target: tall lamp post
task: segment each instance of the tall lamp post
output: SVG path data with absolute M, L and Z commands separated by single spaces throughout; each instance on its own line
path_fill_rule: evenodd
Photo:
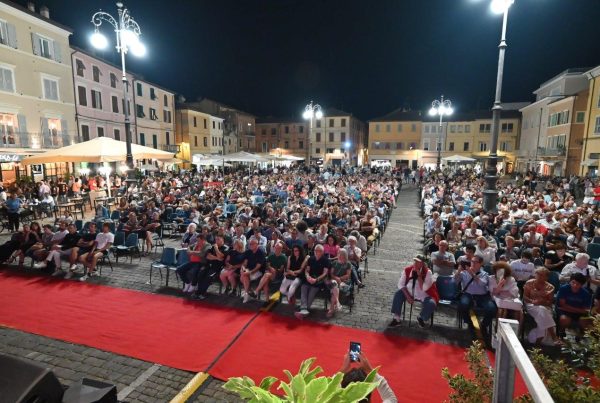
M 307 161 L 307 166 L 310 166 L 311 160 L 311 142 L 313 129 L 313 125 L 314 119 L 321 119 L 323 116 L 322 107 L 318 104 L 313 104 L 312 99 L 311 102 L 306 105 L 303 115 L 303 118 L 310 121 L 308 141 L 307 142 L 308 149 L 307 156 L 308 160 Z
M 126 163 L 128 167 L 127 182 L 136 182 L 131 148 L 132 140 L 130 126 L 130 116 L 129 103 L 128 84 L 125 65 L 125 55 L 130 51 L 136 56 L 143 57 L 146 52 L 145 46 L 139 39 L 141 32 L 140 28 L 136 21 L 131 17 L 128 9 L 124 7 L 123 3 L 118 2 L 116 3 L 118 15 L 117 19 L 103 11 L 99 11 L 94 14 L 91 21 L 95 25 L 95 30 L 90 39 L 92 45 L 98 49 L 106 49 L 109 44 L 108 40 L 99 30 L 101 25 L 106 22 L 112 26 L 116 35 L 116 44 L 115 46 L 121 57 L 122 78 L 124 97 L 124 119 L 126 138 Z
M 499 55 L 494 105 L 492 108 L 492 134 L 490 151 L 486 169 L 485 184 L 485 188 L 483 192 L 483 207 L 486 212 L 495 212 L 496 208 L 498 193 L 496 185 L 498 179 L 497 172 L 497 149 L 500 127 L 500 116 L 502 108 L 501 97 L 505 52 L 507 47 L 506 36 L 508 13 L 510 7 L 514 2 L 514 0 L 493 0 L 491 4 L 492 11 L 497 14 L 503 14 L 503 21 L 501 39 L 499 46 Z
M 439 116 L 439 128 L 438 132 L 439 134 L 439 138 L 437 148 L 437 170 L 441 170 L 441 152 L 442 144 L 443 122 L 443 117 L 451 115 L 453 113 L 452 102 L 448 99 L 444 99 L 444 96 L 442 95 L 440 100 L 435 100 L 432 102 L 432 106 L 429 112 L 430 116 Z

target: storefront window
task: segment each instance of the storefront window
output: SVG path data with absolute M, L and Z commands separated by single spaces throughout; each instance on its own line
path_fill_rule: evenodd
M 49 163 L 45 164 L 45 176 L 48 180 L 52 180 L 57 181 L 58 177 L 63 177 L 68 171 L 69 173 L 68 167 L 69 163 L 59 162 L 61 163 Z
M 0 114 L 0 133 L 2 145 L 6 146 L 15 144 L 15 132 L 18 125 L 17 120 L 15 115 L 9 114 Z

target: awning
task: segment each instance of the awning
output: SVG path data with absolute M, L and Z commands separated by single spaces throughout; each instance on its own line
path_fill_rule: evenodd
M 473 158 L 468 157 L 459 155 L 454 155 L 452 156 L 442 158 L 442 161 L 449 162 L 462 162 L 466 163 L 473 162 L 476 160 Z

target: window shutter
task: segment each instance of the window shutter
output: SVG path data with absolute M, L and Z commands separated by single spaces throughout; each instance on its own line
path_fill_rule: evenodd
M 33 33 L 31 33 L 32 41 L 32 47 L 34 55 L 38 55 L 38 57 L 41 53 L 40 46 L 39 37 L 37 34 Z
M 50 131 L 49 128 L 48 119 L 46 118 L 42 118 L 41 120 L 41 124 L 42 136 L 43 142 L 42 143 L 43 147 L 47 147 L 51 145 L 52 144 Z
M 61 123 L 62 135 L 63 146 L 71 145 L 71 139 L 68 132 L 68 128 L 66 119 L 61 119 Z
M 8 45 L 14 48 L 17 48 L 17 41 L 16 30 L 15 25 L 8 23 L 6 25 L 8 44 Z
M 54 60 L 60 63 L 62 62 L 62 55 L 61 48 L 60 44 L 55 41 L 53 41 L 53 50 Z
M 43 87 L 44 98 L 48 99 L 52 97 L 52 93 L 51 82 L 48 80 L 44 79 L 43 82 L 44 89 Z
M 29 138 L 26 125 L 26 119 L 25 115 L 21 114 L 17 115 L 19 133 L 20 145 L 23 147 L 29 147 Z

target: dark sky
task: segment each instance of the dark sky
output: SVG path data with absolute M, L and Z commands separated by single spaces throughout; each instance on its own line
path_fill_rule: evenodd
M 502 19 L 489 11 L 490 0 L 173 0 L 130 0 L 124 3 L 141 26 L 148 53 L 145 59 L 129 58 L 129 67 L 147 79 L 182 94 L 190 101 L 198 97 L 210 97 L 262 116 L 300 116 L 305 104 L 312 99 L 326 107 L 334 107 L 349 111 L 364 119 L 375 118 L 403 105 L 418 109 L 428 108 L 432 100 L 443 94 L 453 101 L 458 110 L 490 107 L 493 102 L 497 65 L 497 53 Z M 527 101 L 532 99 L 531 92 L 542 82 L 569 67 L 590 67 L 600 64 L 600 0 L 517 0 L 510 10 L 503 101 Z M 92 32 L 91 14 L 100 8 L 116 14 L 115 2 L 104 0 L 42 0 L 50 9 L 52 18 L 74 29 L 72 44 L 89 49 L 88 36 Z M 116 60 L 116 52 L 106 52 L 106 57 Z

